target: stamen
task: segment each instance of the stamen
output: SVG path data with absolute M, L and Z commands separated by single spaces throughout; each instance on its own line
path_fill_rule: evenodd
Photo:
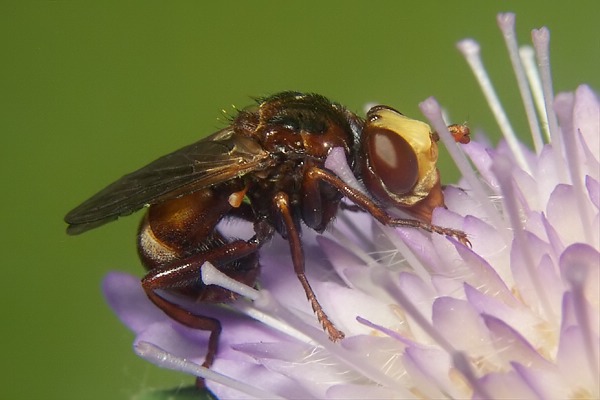
M 203 282 L 207 285 L 216 285 L 231 291 L 254 301 L 258 300 L 260 297 L 260 292 L 224 274 L 217 269 L 209 262 L 205 262 L 201 268 L 201 277 Z
M 154 364 L 160 367 L 182 372 L 219 383 L 253 397 L 258 398 L 264 398 L 285 399 L 273 393 L 267 392 L 221 374 L 192 362 L 186 359 L 177 357 L 160 348 L 148 342 L 140 341 L 133 347 L 137 355 Z
M 554 96 L 551 72 L 549 49 L 550 31 L 545 27 L 532 30 L 532 39 L 534 47 L 542 82 L 542 88 L 544 95 L 546 113 L 548 117 L 550 134 L 551 140 L 554 146 L 561 146 L 559 125 L 553 108 L 554 100 Z
M 441 108 L 434 97 L 430 97 L 419 104 L 420 110 L 429 121 L 434 129 L 438 134 L 461 173 L 464 179 L 466 179 L 473 193 L 473 197 L 477 200 L 490 220 L 490 224 L 499 228 L 507 241 L 509 237 L 506 228 L 508 228 L 498 211 L 489 200 L 489 195 L 481 180 L 476 176 L 472 167 L 459 145 L 455 142 L 447 128 L 446 124 L 442 117 Z
M 516 77 L 519 89 L 526 113 L 536 153 L 539 155 L 543 147 L 543 143 L 535 110 L 533 100 L 525 74 L 524 68 L 520 58 L 519 53 L 515 30 L 515 14 L 511 13 L 500 13 L 497 17 L 498 24 L 503 34 Z
M 456 45 L 464 56 L 476 78 L 492 112 L 494 115 L 502 133 L 517 162 L 522 169 L 531 175 L 531 170 L 520 147 L 519 141 L 517 139 L 514 131 L 494 89 L 480 56 L 480 49 L 478 44 L 472 39 L 466 39 L 461 41 Z
M 251 305 L 251 303 L 241 301 L 232 304 L 233 308 L 273 329 L 292 337 L 301 342 L 309 344 L 309 343 L 313 343 L 313 339 L 292 327 L 286 322 L 278 319 L 266 312 Z
M 399 383 L 378 369 L 365 362 L 363 358 L 356 355 L 337 344 L 331 342 L 321 330 L 304 321 L 297 315 L 284 307 L 266 290 L 258 291 L 231 279 L 207 262 L 202 267 L 202 279 L 206 284 L 205 275 L 210 280 L 210 284 L 215 284 L 240 294 L 248 293 L 250 298 L 255 300 L 254 304 L 259 311 L 268 312 L 270 318 L 264 318 L 265 314 L 248 312 L 248 316 L 259 315 L 261 322 L 265 322 L 269 326 L 286 333 L 292 329 L 292 337 L 298 337 L 304 342 L 315 343 L 324 348 L 341 362 L 381 385 L 393 387 Z M 250 306 L 242 306 L 240 302 L 235 307 L 244 312 L 251 310 Z M 246 286 L 238 292 L 241 286 Z
M 553 152 L 556 165 L 564 165 L 563 154 L 563 145 L 556 114 L 553 107 L 554 101 L 554 97 L 552 80 L 550 63 L 549 48 L 550 32 L 545 26 L 538 30 L 532 30 L 532 38 L 538 63 L 538 67 L 540 71 L 544 96 L 546 114 L 548 119 L 551 143 L 555 151 Z M 558 172 L 562 182 L 568 181 L 564 169 L 558 167 Z
M 535 60 L 535 53 L 532 47 L 526 45 L 519 48 L 519 53 L 524 66 L 530 89 L 531 89 L 538 115 L 541 120 L 541 125 L 547 143 L 551 143 L 548 118 L 545 109 L 544 95 L 538 69 Z
M 273 315 L 277 316 L 277 311 L 282 308 L 266 290 L 259 291 L 231 278 L 217 269 L 209 262 L 205 262 L 202 267 L 202 281 L 208 285 L 210 284 L 219 286 L 252 300 L 257 308 L 255 308 L 246 303 L 238 302 L 233 305 L 236 309 L 274 329 L 287 334 L 300 340 L 306 343 L 313 341 L 309 336 L 295 329 L 286 322 L 274 317 Z

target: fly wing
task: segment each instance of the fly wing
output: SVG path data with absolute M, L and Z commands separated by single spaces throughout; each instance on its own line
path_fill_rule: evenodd
M 235 133 L 229 127 L 199 141 L 160 158 L 136 171 L 126 175 L 103 189 L 67 214 L 64 221 L 68 223 L 67 234 L 79 234 L 136 211 L 145 206 L 180 196 L 242 176 L 252 171 L 268 168 L 273 162 L 268 153 L 255 140 Z

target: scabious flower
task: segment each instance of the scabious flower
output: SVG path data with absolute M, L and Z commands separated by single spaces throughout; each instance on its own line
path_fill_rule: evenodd
M 172 321 L 147 300 L 136 277 L 112 272 L 105 280 L 105 293 L 120 318 L 136 333 L 136 352 L 160 365 L 210 377 L 207 384 L 219 398 L 243 398 L 247 397 L 392 399 L 421 398 L 599 398 L 600 232 L 600 104 L 595 93 L 586 85 L 553 98 L 548 57 L 548 30 L 533 31 L 539 74 L 530 48 L 518 50 L 513 29 L 514 15 L 502 14 L 497 19 L 506 39 L 527 113 L 535 149 L 531 150 L 517 140 L 481 64 L 476 43 L 467 39 L 459 44 L 489 100 L 505 138 L 495 149 L 483 137 L 459 147 L 452 141 L 434 99 L 423 102 L 420 107 L 451 152 L 464 177 L 458 185 L 445 188 L 446 209 L 435 209 L 433 223 L 466 231 L 472 244 L 470 248 L 452 239 L 414 229 L 393 229 L 382 226 L 365 213 L 344 210 L 324 236 L 305 229 L 303 236 L 308 277 L 328 315 L 347 335 L 341 343 L 330 343 L 316 321 L 292 270 L 288 246 L 280 237 L 261 250 L 261 291 L 245 287 L 230 288 L 246 295 L 230 307 L 191 304 L 192 311 L 221 319 L 223 327 L 219 353 L 211 371 L 201 370 L 208 333 L 191 330 Z M 328 160 L 328 167 L 344 176 L 345 158 L 334 152 Z M 222 277 L 211 278 L 208 265 L 203 278 L 227 286 Z

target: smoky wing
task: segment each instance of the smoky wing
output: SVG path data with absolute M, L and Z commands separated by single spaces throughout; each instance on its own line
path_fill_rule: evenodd
M 271 162 L 269 155 L 257 142 L 247 137 L 234 133 L 229 127 L 210 136 L 158 159 L 136 171 L 126 175 L 108 186 L 67 214 L 65 220 L 69 225 L 66 231 L 70 234 L 79 234 L 136 211 L 148 204 L 153 204 L 190 193 L 246 174 L 252 171 L 267 168 Z

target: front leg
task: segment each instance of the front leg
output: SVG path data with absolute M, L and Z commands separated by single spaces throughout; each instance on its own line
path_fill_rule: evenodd
M 455 238 L 465 245 L 471 245 L 465 232 L 459 230 L 437 226 L 415 219 L 399 218 L 395 218 L 390 215 L 381 207 L 365 194 L 359 190 L 347 184 L 335 175 L 323 169 L 316 167 L 311 167 L 307 173 L 307 178 L 313 181 L 323 181 L 329 184 L 358 206 L 370 214 L 381 223 L 386 226 L 399 227 L 411 227 L 425 230 L 429 232 L 433 232 Z

